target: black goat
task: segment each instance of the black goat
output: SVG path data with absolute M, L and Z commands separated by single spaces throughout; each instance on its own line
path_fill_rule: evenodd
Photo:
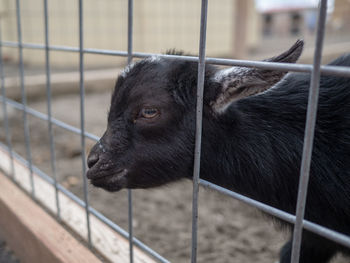
M 203 120 L 203 135 L 201 165 L 201 178 L 235 191 L 290 213 L 295 213 L 297 192 L 302 151 L 310 77 L 308 73 L 291 73 L 281 81 L 285 72 L 238 67 L 222 70 L 207 64 L 205 75 L 205 86 Z M 128 188 L 146 188 L 158 186 L 183 178 L 192 178 L 195 125 L 195 113 L 197 78 L 197 63 L 167 58 L 154 57 L 140 61 L 129 67 L 119 76 L 112 98 L 107 130 L 101 139 L 93 148 L 88 159 L 89 170 L 87 175 L 93 185 L 112 191 Z M 305 218 L 309 220 L 346 234 L 350 235 L 350 79 L 330 76 L 321 76 L 318 112 Z M 304 230 L 303 236 L 300 263 L 328 262 L 337 251 L 350 252 L 343 247 Z M 303 42 L 299 41 L 286 52 L 267 61 L 294 63 L 301 54 Z M 291 244 L 290 240 L 281 250 L 281 263 L 290 262 Z M 350 54 L 333 61 L 332 65 L 350 66 Z

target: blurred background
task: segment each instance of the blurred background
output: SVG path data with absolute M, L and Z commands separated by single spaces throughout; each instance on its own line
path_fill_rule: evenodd
M 277 55 L 286 50 L 299 38 L 304 38 L 306 45 L 300 63 L 311 63 L 314 50 L 317 19 L 317 1 L 313 0 L 209 0 L 207 42 L 207 56 L 214 57 L 260 60 Z M 201 188 L 199 198 L 199 262 L 274 262 L 278 257 L 278 250 L 288 237 L 288 232 L 275 231 L 275 226 L 264 218 L 254 209 L 217 193 Z M 190 262 L 192 182 L 182 181 L 162 188 L 134 191 L 134 230 L 136 237 L 173 262 Z M 169 49 L 175 48 L 194 55 L 198 53 L 201 0 L 134 0 L 134 13 L 133 48 L 135 52 L 162 53 Z M 101 136 L 105 130 L 110 97 L 117 75 L 126 64 L 126 58 L 103 55 L 85 54 L 85 96 L 86 131 Z M 84 0 L 84 48 L 127 51 L 127 0 Z M 50 51 L 53 117 L 76 127 L 80 126 L 79 68 L 79 53 Z M 58 180 L 65 187 L 82 198 L 82 167 L 80 137 L 55 126 L 54 133 Z M 350 52 L 350 0 L 329 0 L 323 60 L 326 63 L 342 54 Z M 49 0 L 49 45 L 79 47 L 78 17 L 78 0 Z M 45 50 L 24 49 L 24 82 L 30 107 L 42 113 L 47 114 L 45 59 Z M 127 196 L 125 191 L 112 194 L 89 186 L 91 205 L 127 230 Z M 21 24 L 24 43 L 44 44 L 43 0 L 22 0 L 21 5 Z M 33 163 L 51 176 L 49 140 L 46 122 L 30 116 L 29 121 Z M 20 101 L 18 48 L 2 46 L 6 93 L 11 100 Z M 14 0 L 0 0 L 0 15 L 1 37 L 4 42 L 17 42 L 16 6 Z M 22 112 L 8 106 L 12 143 L 15 151 L 25 157 Z M 0 109 L 0 141 L 6 143 L 3 122 L 3 115 Z M 336 258 L 334 262 L 349 262 L 349 259 Z M 87 140 L 87 152 L 95 142 Z

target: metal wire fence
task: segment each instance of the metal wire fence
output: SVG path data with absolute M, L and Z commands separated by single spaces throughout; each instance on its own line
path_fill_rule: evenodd
M 205 186 L 250 205 L 294 225 L 292 257 L 291 263 L 299 263 L 302 230 L 306 229 L 317 234 L 350 248 L 350 237 L 303 219 L 306 200 L 317 107 L 320 74 L 326 75 L 350 77 L 350 69 L 345 67 L 321 66 L 321 58 L 325 28 L 327 0 L 320 0 L 315 49 L 313 65 L 299 64 L 289 64 L 213 58 L 206 57 L 206 33 L 208 6 L 208 0 L 202 0 L 201 9 L 199 49 L 199 56 L 158 55 L 160 56 L 198 62 L 198 73 L 196 129 L 195 155 L 193 177 L 192 240 L 192 253 L 191 262 L 197 262 L 198 196 L 199 185 Z M 87 238 L 90 248 L 94 246 L 91 239 L 90 213 L 94 215 L 124 237 L 129 239 L 130 262 L 134 262 L 133 246 L 135 245 L 162 263 L 169 261 L 147 246 L 133 236 L 132 219 L 132 191 L 128 190 L 129 224 L 128 233 L 89 205 L 89 201 L 85 173 L 86 169 L 85 140 L 90 139 L 98 142 L 99 137 L 85 131 L 84 98 L 84 54 L 92 54 L 127 57 L 130 64 L 133 58 L 145 58 L 156 54 L 133 52 L 133 0 L 128 0 L 128 50 L 124 51 L 84 48 L 83 11 L 83 0 L 78 0 L 79 10 L 79 47 L 49 45 L 49 29 L 48 0 L 43 1 L 44 10 L 45 44 L 23 43 L 21 27 L 21 5 L 20 0 L 16 0 L 17 42 L 5 41 L 1 38 L 1 27 L 0 31 L 0 65 L 1 97 L 6 143 L 0 143 L 0 147 L 7 150 L 11 160 L 12 179 L 16 180 L 14 173 L 14 160 L 18 160 L 28 167 L 31 186 L 31 194 L 34 199 L 36 194 L 33 176 L 34 172 L 46 181 L 54 186 L 56 198 L 57 218 L 60 219 L 60 203 L 57 193 L 61 192 L 85 209 L 86 217 Z M 290 214 L 247 197 L 200 179 L 200 158 L 201 152 L 204 75 L 206 64 L 252 67 L 274 70 L 311 73 L 311 80 L 301 168 L 296 215 Z M 73 52 L 79 54 L 80 89 L 80 127 L 75 127 L 52 117 L 50 55 L 50 51 Z M 58 126 L 68 131 L 81 136 L 84 200 L 80 199 L 57 182 L 55 156 L 55 146 L 53 126 Z M 36 49 L 45 51 L 47 107 L 48 114 L 41 113 L 27 106 L 24 72 L 23 49 Z M 28 122 L 28 114 L 47 122 L 50 145 L 52 178 L 33 165 Z M 18 52 L 21 95 L 21 102 L 17 102 L 6 97 L 4 62 L 2 54 L 2 47 L 16 48 Z M 11 128 L 9 124 L 8 107 L 12 107 L 22 111 L 25 138 L 26 158 L 21 157 L 13 150 L 11 134 Z

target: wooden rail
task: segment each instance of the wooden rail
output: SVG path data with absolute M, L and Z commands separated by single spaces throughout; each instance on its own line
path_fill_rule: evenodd
M 0 173 L 0 232 L 21 262 L 52 263 L 74 263 L 87 262 L 96 263 L 101 261 L 81 244 L 37 204 L 7 178 L 4 174 Z
M 87 249 L 72 237 L 69 233 L 41 208 L 25 194 L 2 173 L 0 176 L 0 231 L 10 246 L 23 262 L 54 262 L 99 262 L 99 260 Z M 90 214 L 92 243 L 95 249 L 111 262 L 129 262 L 129 245 L 128 240 L 113 230 L 93 215 Z M 85 210 L 61 192 L 60 191 L 59 196 L 61 211 L 61 220 L 84 240 L 87 236 L 86 221 Z M 55 191 L 53 186 L 34 173 L 34 180 L 36 196 L 36 200 L 52 213 L 56 214 Z M 14 164 L 16 182 L 30 194 L 30 189 L 29 170 L 23 165 L 15 159 Z M 134 246 L 134 261 L 137 263 L 152 263 L 156 261 L 138 248 Z M 10 174 L 10 159 L 8 154 L 4 150 L 0 148 L 0 170 L 7 174 Z M 43 257 L 43 261 L 39 260 Z

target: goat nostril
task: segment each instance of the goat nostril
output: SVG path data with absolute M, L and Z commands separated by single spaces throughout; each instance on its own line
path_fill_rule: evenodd
M 89 158 L 88 156 L 87 164 L 89 168 L 92 168 L 99 160 L 99 155 L 97 154 L 90 154 Z

